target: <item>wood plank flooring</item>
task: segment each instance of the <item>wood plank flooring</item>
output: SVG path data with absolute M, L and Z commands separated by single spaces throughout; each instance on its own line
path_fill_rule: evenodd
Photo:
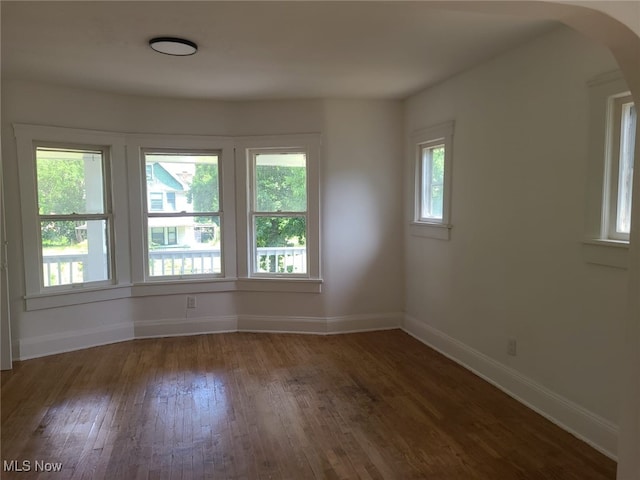
M 470 373 L 399 330 L 331 336 L 235 333 L 132 341 L 16 363 L 13 372 L 2 372 L 1 411 L 1 461 L 29 461 L 30 471 L 2 473 L 2 479 L 56 478 L 61 479 L 427 479 L 431 480 L 486 479 L 556 479 L 595 480 L 615 478 L 615 463 Z M 35 472 L 35 462 L 62 462 L 60 473 Z

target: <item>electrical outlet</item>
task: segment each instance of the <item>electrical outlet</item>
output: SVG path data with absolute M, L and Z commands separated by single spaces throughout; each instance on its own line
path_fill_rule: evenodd
M 511 356 L 516 356 L 517 352 L 517 343 L 515 338 L 510 338 L 508 339 L 507 348 L 507 354 Z
M 194 309 L 192 308 L 196 308 L 196 297 L 194 296 L 187 296 L 187 308 Z

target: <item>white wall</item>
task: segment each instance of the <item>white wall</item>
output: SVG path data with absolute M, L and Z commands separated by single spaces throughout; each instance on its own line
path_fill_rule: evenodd
M 216 102 L 124 96 L 41 84 L 10 81 L 2 84 L 2 130 L 7 204 L 12 206 L 7 213 L 10 266 L 10 293 L 14 347 L 17 358 L 31 357 L 107 341 L 158 334 L 185 334 L 216 330 L 250 329 L 333 331 L 394 326 L 399 326 L 403 300 L 402 281 L 403 277 L 401 224 L 396 214 L 401 210 L 402 111 L 400 102 L 370 101 L 314 101 Z M 321 132 L 326 148 L 321 157 L 321 191 L 323 292 L 318 294 L 245 292 L 197 293 L 197 308 L 186 311 L 184 295 L 130 298 L 48 310 L 24 311 L 24 292 L 17 164 L 12 123 L 26 123 L 136 133 L 227 135 L 287 134 Z M 345 321 L 339 326 L 326 326 L 337 318 Z M 357 279 L 346 288 L 345 279 Z M 368 197 L 358 199 L 368 189 Z
M 564 27 L 411 98 L 406 103 L 406 125 L 408 131 L 455 119 L 451 241 L 441 241 L 406 235 L 407 329 L 474 369 L 610 453 L 615 453 L 615 426 L 619 409 L 621 326 L 627 307 L 628 271 L 585 263 L 582 254 L 587 176 L 588 94 L 586 80 L 617 67 L 607 50 Z M 507 356 L 507 338 L 517 339 L 517 357 Z M 412 182 L 412 160 L 407 157 L 406 182 Z M 405 198 L 407 213 L 413 199 Z
M 325 161 L 323 176 L 323 223 L 324 273 L 333 280 L 326 285 L 327 298 L 325 302 L 327 315 L 332 316 L 370 311 L 379 312 L 389 311 L 390 306 L 396 304 L 396 298 L 403 295 L 403 268 L 402 215 L 397 214 L 401 210 L 402 187 L 401 154 L 403 145 L 401 136 L 389 136 L 389 132 L 398 131 L 402 123 L 402 109 L 395 102 L 327 101 L 325 105 Z

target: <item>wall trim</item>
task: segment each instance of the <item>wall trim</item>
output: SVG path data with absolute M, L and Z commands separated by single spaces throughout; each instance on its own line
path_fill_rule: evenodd
M 609 421 L 571 401 L 518 372 L 438 330 L 424 322 L 408 315 L 405 315 L 402 329 L 408 334 L 479 376 L 512 397 L 613 460 L 617 460 L 618 427 Z
M 394 329 L 401 328 L 404 314 L 399 312 L 390 313 L 364 314 L 327 317 L 244 315 L 228 315 L 186 318 L 171 318 L 126 322 L 113 325 L 46 335 L 19 340 L 19 355 L 14 356 L 19 361 L 124 341 L 136 339 L 183 336 L 218 333 L 245 332 L 256 332 L 308 334 L 327 335 Z
M 60 333 L 49 334 L 40 336 L 27 338 L 19 340 L 19 354 L 16 358 L 21 361 L 46 356 L 69 352 L 88 348 L 110 344 L 134 339 L 134 325 L 130 322 L 124 322 L 116 324 Z
M 339 334 L 396 329 L 402 328 L 404 313 L 400 312 L 388 312 L 390 313 L 355 315 L 351 315 L 327 317 L 326 321 L 327 325 L 327 334 Z
M 134 322 L 134 333 L 136 339 L 165 337 L 184 336 L 215 333 L 224 333 L 237 331 L 238 320 L 236 315 L 228 315 L 226 316 L 184 318 L 175 318 L 152 320 L 142 320 Z

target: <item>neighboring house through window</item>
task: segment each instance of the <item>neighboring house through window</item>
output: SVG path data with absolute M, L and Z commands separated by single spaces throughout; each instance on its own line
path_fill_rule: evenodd
M 147 255 L 148 277 L 185 277 L 199 275 L 222 275 L 223 268 L 220 237 L 221 227 L 221 218 L 219 176 L 219 152 L 180 151 L 164 150 L 145 150 L 143 153 L 146 172 L 150 167 L 154 175 L 146 177 L 146 187 L 149 209 L 146 220 L 148 229 Z M 214 233 L 206 237 L 201 234 L 203 229 Z

